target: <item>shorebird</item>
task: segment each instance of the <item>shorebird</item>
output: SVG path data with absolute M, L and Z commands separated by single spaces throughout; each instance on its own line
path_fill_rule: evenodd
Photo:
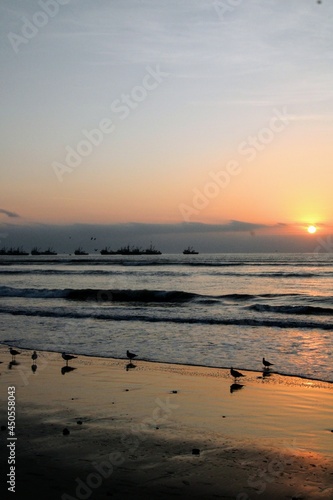
M 14 361 L 14 357 L 19 354 L 21 353 L 16 350 L 12 348 L 9 348 L 10 353 L 12 356 L 12 361 Z
M 127 353 L 127 356 L 130 360 L 131 362 L 136 356 L 137 358 L 137 354 L 133 353 L 128 350 L 127 349 L 126 355 Z
M 71 359 L 75 359 L 78 357 L 76 356 L 70 355 L 65 353 L 65 352 L 62 353 L 62 357 L 66 362 L 66 366 L 68 366 L 68 361 L 73 360 Z
M 263 358 L 262 362 L 265 367 L 268 368 L 274 364 L 272 363 L 271 363 Z
M 36 352 L 37 351 L 34 351 L 31 357 L 34 363 L 35 363 L 38 356 Z
M 244 377 L 244 375 L 238 371 L 233 369 L 233 367 L 231 367 L 230 371 L 231 377 L 232 375 L 235 379 L 240 377 Z

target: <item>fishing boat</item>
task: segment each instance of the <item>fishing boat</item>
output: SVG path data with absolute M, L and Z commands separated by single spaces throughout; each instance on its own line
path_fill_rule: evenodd
M 194 248 L 190 246 L 188 247 L 185 249 L 184 248 L 183 254 L 187 255 L 188 254 L 195 255 L 193 254 L 197 254 L 200 253 L 196 251 L 193 249 Z
M 125 256 L 133 255 L 137 256 L 138 255 L 161 255 L 162 252 L 158 250 L 151 244 L 147 249 L 143 250 L 142 248 L 135 246 L 129 246 L 131 245 L 124 246 L 115 251 L 111 250 L 107 246 L 103 249 L 100 252 L 101 255 L 127 255 Z
M 39 248 L 35 247 L 31 250 L 31 255 L 57 255 L 57 252 L 56 252 L 51 248 L 50 247 L 46 250 L 45 251 L 41 251 Z
M 142 250 L 138 247 L 131 247 L 128 245 L 124 247 L 122 247 L 119 249 L 118 249 L 116 253 L 122 255 L 142 255 Z
M 12 247 L 8 249 L 4 247 L 3 247 L 0 252 L 1 255 L 21 256 L 23 256 L 29 255 L 29 252 L 27 252 L 20 247 L 14 248 Z
M 89 255 L 87 251 L 86 253 L 81 247 L 78 247 L 74 252 L 75 255 Z
M 142 254 L 147 255 L 161 255 L 162 253 L 162 252 L 158 250 L 151 244 L 150 243 L 150 247 L 143 251 Z
M 112 250 L 107 247 L 106 247 L 100 251 L 100 254 L 103 255 L 115 255 L 118 253 Z
M 55 251 L 50 247 L 49 248 L 41 253 L 41 255 L 57 255 L 57 252 Z

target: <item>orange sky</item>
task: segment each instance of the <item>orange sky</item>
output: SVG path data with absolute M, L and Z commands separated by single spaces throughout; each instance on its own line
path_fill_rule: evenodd
M 23 7 L 15 0 L 11 10 L 5 11 L 0 27 L 8 43 L 1 54 L 4 77 L 1 93 L 4 124 L 2 131 L 1 204 L 3 225 L 7 223 L 6 211 L 20 215 L 10 223 L 29 224 L 34 223 L 57 224 L 87 223 L 106 224 L 134 222 L 163 223 L 201 222 L 207 224 L 221 224 L 233 220 L 270 226 L 275 235 L 279 223 L 279 234 L 300 234 L 308 224 L 317 224 L 322 234 L 329 234 L 333 221 L 331 187 L 333 183 L 332 154 L 333 110 L 332 103 L 331 28 L 329 19 L 333 14 L 333 4 L 320 5 L 298 1 L 282 6 L 280 2 L 247 2 L 231 9 L 226 20 L 214 8 L 201 2 L 174 4 L 129 1 L 125 12 L 118 3 L 100 2 L 99 6 L 63 6 L 56 17 L 32 39 L 16 47 L 8 33 L 22 33 L 22 14 L 32 18 L 37 5 L 29 1 Z

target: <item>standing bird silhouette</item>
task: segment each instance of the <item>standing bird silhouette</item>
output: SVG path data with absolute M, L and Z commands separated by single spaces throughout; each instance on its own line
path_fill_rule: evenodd
M 12 356 L 12 361 L 14 361 L 15 356 L 19 354 L 20 354 L 20 352 L 12 348 L 9 348 L 10 353 Z
M 262 361 L 263 365 L 267 368 L 268 368 L 274 364 L 272 363 L 271 363 L 263 358 Z
M 233 369 L 233 367 L 231 367 L 230 372 L 231 376 L 232 376 L 236 379 L 242 377 L 244 377 L 244 375 L 240 372 L 236 370 Z
M 76 356 L 70 355 L 65 353 L 65 352 L 62 353 L 62 357 L 66 362 L 66 366 L 68 366 L 68 361 L 73 360 L 71 359 L 75 359 L 78 357 Z
M 136 356 L 137 358 L 137 354 L 133 353 L 128 350 L 127 350 L 126 354 L 130 361 L 132 361 Z

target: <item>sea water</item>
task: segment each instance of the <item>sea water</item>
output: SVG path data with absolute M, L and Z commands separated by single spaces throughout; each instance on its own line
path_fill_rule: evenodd
M 118 255 L 58 256 L 1 256 L 0 261 L 0 342 L 22 349 L 46 350 L 96 356 L 124 358 L 128 349 L 137 353 L 139 359 L 155 361 L 255 370 L 261 370 L 263 356 L 274 364 L 273 369 L 281 374 L 296 375 L 333 382 L 333 256 L 327 253 L 317 254 L 225 254 L 124 256 Z

